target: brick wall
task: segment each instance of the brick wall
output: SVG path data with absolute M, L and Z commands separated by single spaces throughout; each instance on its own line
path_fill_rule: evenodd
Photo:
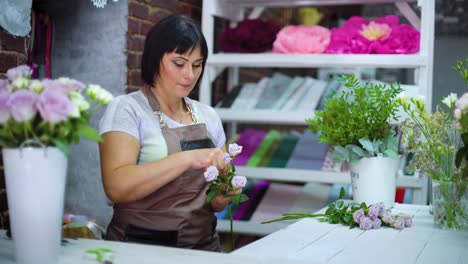
M 129 0 L 128 11 L 127 53 L 127 65 L 128 69 L 127 76 L 127 92 L 130 92 L 138 90 L 144 85 L 140 77 L 140 63 L 144 45 L 145 37 L 150 28 L 162 18 L 173 13 L 180 13 L 191 17 L 195 20 L 199 22 L 201 21 L 201 12 L 202 0 L 174 0 L 170 1 L 164 0 Z
M 25 43 L 26 39 L 21 37 L 15 37 L 4 30 L 0 28 L 0 78 L 2 79 L 6 78 L 6 71 L 10 68 L 14 67 L 18 65 L 26 63 L 27 58 L 25 52 Z M 6 193 L 5 188 L 5 184 L 1 154 L 0 151 L 0 164 L 1 168 L 0 173 L 0 228 L 8 228 L 8 213 Z

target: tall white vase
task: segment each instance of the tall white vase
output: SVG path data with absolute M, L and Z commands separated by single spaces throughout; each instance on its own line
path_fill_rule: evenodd
M 41 148 L 24 147 L 22 148 L 6 148 L 2 150 L 11 229 L 15 252 L 16 263 L 21 264 L 37 263 L 52 264 L 57 262 L 60 249 L 65 187 L 67 166 L 67 158 L 59 149 L 47 147 Z
M 388 209 L 394 206 L 396 187 L 396 180 L 397 174 L 400 164 L 400 157 L 396 158 L 382 157 L 372 157 L 370 158 L 363 158 L 357 162 L 351 165 L 351 179 L 353 194 L 353 200 L 360 203 L 364 202 L 368 205 L 383 202 Z

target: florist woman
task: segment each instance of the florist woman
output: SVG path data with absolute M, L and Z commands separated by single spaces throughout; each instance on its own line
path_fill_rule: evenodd
M 114 204 L 114 213 L 107 230 L 106 239 L 216 251 L 220 251 L 219 237 L 216 231 L 216 219 L 214 212 L 221 211 L 230 200 L 220 195 L 207 204 L 207 185 L 203 173 L 207 167 L 214 165 L 220 170 L 224 169 L 222 148 L 226 139 L 220 118 L 212 108 L 187 97 L 201 79 L 208 54 L 206 41 L 200 30 L 193 20 L 182 15 L 170 15 L 151 28 L 147 36 L 142 57 L 141 75 L 145 85 L 142 90 L 117 97 L 108 107 L 100 123 L 100 132 L 104 140 L 100 145 L 100 154 L 103 185 L 107 195 Z

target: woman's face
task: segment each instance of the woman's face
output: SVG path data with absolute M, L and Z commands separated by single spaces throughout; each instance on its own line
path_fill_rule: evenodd
M 202 71 L 203 58 L 199 47 L 198 46 L 184 54 L 180 54 L 173 52 L 164 54 L 160 67 L 160 73 L 157 82 L 158 87 L 165 93 L 170 96 L 175 96 L 179 98 L 187 96 L 192 91 L 200 76 Z

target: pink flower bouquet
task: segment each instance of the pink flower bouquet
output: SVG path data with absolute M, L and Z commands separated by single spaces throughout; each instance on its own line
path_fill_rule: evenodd
M 340 28 L 333 28 L 332 30 L 330 43 L 325 53 L 354 54 L 411 54 L 419 52 L 420 40 L 420 32 L 411 26 L 406 24 L 400 24 L 399 16 L 389 15 L 367 22 L 364 18 L 357 16 L 353 16 Z
M 109 103 L 112 99 L 112 95 L 98 85 L 90 85 L 86 87 L 83 83 L 72 79 L 63 77 L 56 80 L 48 79 L 41 80 L 31 79 L 32 70 L 26 64 L 7 70 L 7 80 L 0 79 L 0 146 L 7 147 L 18 147 L 25 141 L 30 140 L 41 143 L 47 146 L 55 146 L 62 150 L 65 154 L 69 154 L 69 144 L 78 143 L 80 137 L 98 141 L 101 140 L 100 134 L 88 125 L 89 119 L 94 111 L 103 104 Z M 88 100 L 82 95 L 85 90 Z M 89 111 L 92 104 L 94 107 Z

